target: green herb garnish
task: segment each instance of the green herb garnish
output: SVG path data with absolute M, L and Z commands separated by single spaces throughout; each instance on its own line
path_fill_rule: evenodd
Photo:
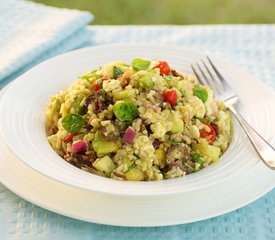
M 142 70 L 147 70 L 149 68 L 150 62 L 150 61 L 139 58 L 137 58 L 133 60 L 131 64 L 135 70 L 139 71 Z
M 202 157 L 199 153 L 195 153 L 191 155 L 192 158 L 194 162 L 201 164 L 203 163 Z
M 107 95 L 105 90 L 102 88 L 102 90 L 101 88 L 99 92 L 100 94 L 104 99 L 105 101 L 106 99 L 106 95 Z
M 135 163 L 132 163 L 128 168 L 125 173 L 127 173 L 137 166 Z
M 206 89 L 200 86 L 195 86 L 193 89 L 193 94 L 202 100 L 203 104 L 204 103 L 207 101 L 208 97 L 208 93 Z
M 121 121 L 131 121 L 138 116 L 138 110 L 136 106 L 132 103 L 124 101 L 118 101 L 114 104 L 113 109 L 113 111 L 116 117 Z
M 170 140 L 169 143 L 173 145 L 178 145 L 176 144 L 182 143 L 182 141 Z
M 195 168 L 194 168 L 185 162 L 183 162 L 183 166 L 187 167 L 188 169 L 192 171 L 196 171 Z
M 172 81 L 175 80 L 173 76 L 172 78 L 172 76 L 163 74 L 163 78 L 168 81 Z
M 83 126 L 86 120 L 85 117 L 82 116 L 78 114 L 74 113 L 71 113 L 69 114 L 63 118 L 61 123 L 65 130 L 71 133 L 75 133 L 79 131 Z
M 103 75 L 98 74 L 98 70 L 100 69 L 95 69 L 91 71 L 86 74 L 80 76 L 81 80 L 82 79 L 90 80 L 92 78 L 98 78 L 102 76 Z
M 114 66 L 113 71 L 114 79 L 117 79 L 118 76 L 122 74 L 122 73 L 121 69 L 116 66 Z

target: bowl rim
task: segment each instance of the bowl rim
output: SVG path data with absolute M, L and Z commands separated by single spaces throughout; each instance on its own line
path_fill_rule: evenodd
M 175 194 L 181 192 L 187 189 L 176 188 L 168 192 L 161 191 L 159 192 L 154 191 L 157 185 L 164 185 L 163 182 L 168 182 L 174 185 L 191 175 L 198 174 L 209 169 L 213 164 L 198 172 L 187 176 L 175 179 L 164 180 L 158 181 L 153 181 L 133 182 L 125 181 L 121 182 L 116 180 L 98 176 L 94 175 L 97 178 L 101 180 L 106 184 L 117 182 L 119 182 L 125 185 L 131 185 L 140 188 L 142 184 L 142 186 L 146 185 L 147 190 L 153 190 L 151 191 L 142 192 L 143 188 L 139 189 L 139 192 L 116 191 L 110 192 L 105 189 L 93 188 L 94 189 L 78 186 L 75 185 L 75 184 L 67 182 L 52 176 L 47 175 L 41 170 L 35 168 L 24 160 L 20 158 L 18 154 L 8 142 L 8 145 L 11 151 L 25 164 L 29 166 L 36 171 L 50 178 L 72 186 L 84 189 L 89 191 L 93 191 L 117 195 L 128 195 L 142 196 Z M 151 47 L 156 49 L 161 48 L 165 48 L 170 50 L 174 49 L 176 51 L 183 51 L 188 52 L 193 54 L 194 52 L 202 56 L 202 53 L 195 50 L 177 46 L 173 46 L 150 44 L 105 44 L 107 45 L 94 46 L 76 50 L 66 53 L 57 56 L 39 64 L 25 73 L 19 77 L 11 84 L 6 92 L 3 97 L 4 98 L 9 94 L 9 90 L 19 82 L 22 81 L 30 75 L 31 75 L 33 71 L 38 69 L 46 65 L 50 65 L 63 59 L 64 57 L 73 56 L 76 54 L 81 54 L 95 49 L 99 50 L 116 47 L 117 48 L 125 48 L 125 46 L 132 48 L 136 48 Z M 196 191 L 202 188 L 215 185 L 217 183 L 213 182 L 212 184 L 208 184 L 203 186 L 190 189 L 187 191 Z M 234 175 L 232 175 L 220 180 L 219 183 L 228 179 Z M 228 149 L 219 160 L 219 163 L 222 158 L 228 154 Z M 86 172 L 77 168 L 68 163 L 65 163 L 82 172 Z M 233 133 L 232 142 L 235 138 L 235 126 Z M 1 101 L 0 110 L 2 105 L 4 101 Z M 2 125 L 0 120 L 0 130 Z M 229 148 L 233 145 L 231 142 Z M 257 164 L 256 161 L 253 166 Z M 5 139 L 6 140 L 5 136 L 3 136 Z M 90 175 L 90 173 L 86 173 Z

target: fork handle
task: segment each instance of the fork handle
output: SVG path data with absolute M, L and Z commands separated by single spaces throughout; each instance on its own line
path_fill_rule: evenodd
M 261 159 L 267 166 L 274 170 L 275 170 L 275 149 L 258 133 L 251 126 L 237 110 L 231 105 L 232 106 L 228 106 L 229 110 L 231 111 L 238 121 L 244 130 L 250 141 Z

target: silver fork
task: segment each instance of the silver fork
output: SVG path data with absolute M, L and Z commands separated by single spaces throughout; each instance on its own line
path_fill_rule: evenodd
M 234 107 L 234 104 L 237 102 L 238 98 L 234 92 L 225 79 L 215 66 L 207 55 L 208 64 L 202 60 L 201 63 L 192 64 L 191 67 L 197 78 L 200 84 L 209 86 L 215 90 L 215 95 L 218 100 L 223 100 L 228 108 L 233 114 L 236 118 L 242 127 L 259 156 L 262 161 L 269 167 L 275 171 L 275 149 L 258 133 L 251 126 Z

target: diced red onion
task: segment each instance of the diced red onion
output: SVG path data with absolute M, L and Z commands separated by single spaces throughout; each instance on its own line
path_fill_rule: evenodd
M 189 160 L 186 161 L 187 164 L 192 167 L 195 167 L 195 163 L 189 159 Z
M 88 121 L 89 125 L 91 123 L 94 118 L 91 116 Z
M 186 172 L 187 170 L 182 164 L 181 162 L 173 162 L 169 164 L 169 168 L 172 169 L 172 167 L 177 167 L 183 171 Z
M 120 178 L 125 179 L 125 175 L 121 174 L 117 172 L 113 171 L 113 175 L 115 175 L 115 176 Z
M 154 144 L 152 144 L 155 149 L 158 149 L 161 143 L 158 139 L 155 139 L 153 143 Z
M 133 140 L 135 137 L 137 133 L 130 127 L 128 127 L 124 135 L 123 140 L 124 142 L 128 144 L 132 144 Z
M 87 144 L 86 142 L 82 140 L 79 140 L 77 141 L 72 144 L 72 148 L 75 153 L 84 153 L 87 149 Z

